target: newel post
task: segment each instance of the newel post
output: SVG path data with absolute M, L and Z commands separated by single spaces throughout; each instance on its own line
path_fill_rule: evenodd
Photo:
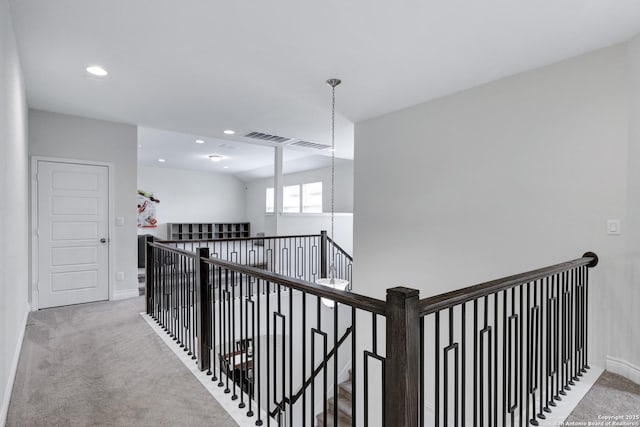
M 147 315 L 154 316 L 153 300 L 154 296 L 154 263 L 153 248 L 150 244 L 154 242 L 154 236 L 148 234 L 145 238 L 145 289 L 146 309 Z
M 328 246 L 327 231 L 322 229 L 320 236 L 320 278 L 327 278 L 327 254 Z
M 211 330 L 211 302 L 209 298 L 209 265 L 202 258 L 209 259 L 209 247 L 202 247 L 197 249 L 196 271 L 196 275 L 195 279 L 196 283 L 196 323 L 197 338 L 198 358 L 198 368 L 202 371 L 210 368 L 210 347 L 208 341 Z
M 419 290 L 402 287 L 387 289 L 386 344 L 384 418 L 385 426 L 399 426 L 406 427 L 418 425 L 420 367 L 419 310 L 418 312 Z

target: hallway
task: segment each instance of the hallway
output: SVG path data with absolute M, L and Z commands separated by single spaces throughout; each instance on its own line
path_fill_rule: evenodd
M 233 420 L 198 382 L 139 315 L 144 309 L 144 298 L 140 297 L 121 301 L 92 303 L 30 312 L 6 426 L 225 426 L 236 425 Z

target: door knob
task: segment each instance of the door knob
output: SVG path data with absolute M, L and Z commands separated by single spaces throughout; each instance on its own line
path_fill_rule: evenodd
M 102 243 L 106 243 L 107 241 L 107 239 L 105 238 L 101 238 L 100 241 Z

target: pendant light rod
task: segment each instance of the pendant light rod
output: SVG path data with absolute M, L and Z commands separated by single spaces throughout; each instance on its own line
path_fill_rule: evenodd
M 335 88 L 341 83 L 340 79 L 332 78 L 325 81 L 331 88 L 332 99 L 331 112 L 331 239 L 335 240 L 334 232 L 335 214 Z M 335 272 L 335 261 L 334 259 L 335 255 L 332 255 L 331 259 L 330 272 L 331 283 L 334 284 Z

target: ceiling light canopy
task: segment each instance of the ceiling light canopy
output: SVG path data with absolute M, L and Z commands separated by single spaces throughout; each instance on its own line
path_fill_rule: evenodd
M 208 156 L 211 161 L 216 162 L 220 162 L 222 160 L 222 156 L 218 155 L 212 155 Z
M 108 72 L 103 67 L 95 65 L 91 66 L 88 66 L 86 69 L 87 72 L 95 76 L 103 77 L 108 75 Z
M 234 135 L 235 133 L 235 131 L 230 129 L 226 129 L 225 131 L 224 129 L 224 134 L 229 135 Z

